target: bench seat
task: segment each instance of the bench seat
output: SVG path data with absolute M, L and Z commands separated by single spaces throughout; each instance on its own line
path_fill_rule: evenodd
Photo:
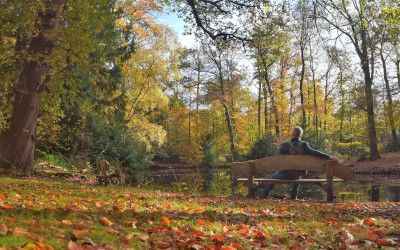
M 257 183 L 283 184 L 290 183 L 298 183 L 321 184 L 326 183 L 327 201 L 332 202 L 334 198 L 333 183 L 336 182 L 342 182 L 350 178 L 351 173 L 351 169 L 344 165 L 333 161 L 306 155 L 280 155 L 242 162 L 237 162 L 231 163 L 231 169 L 234 180 L 233 185 L 238 182 L 247 182 L 248 192 L 248 197 L 254 197 L 257 186 Z M 265 175 L 282 170 L 291 170 L 308 171 L 325 174 L 326 178 L 308 179 L 302 179 L 288 180 L 264 178 L 259 178 Z
M 318 183 L 323 183 L 327 182 L 327 179 L 302 179 L 292 180 L 274 179 L 258 178 L 254 178 L 253 180 L 254 182 L 273 183 L 311 183 L 309 184 Z M 247 182 L 248 180 L 248 178 L 238 178 L 237 181 L 242 182 Z M 335 182 L 345 182 L 343 181 L 345 180 L 336 178 L 331 181 Z

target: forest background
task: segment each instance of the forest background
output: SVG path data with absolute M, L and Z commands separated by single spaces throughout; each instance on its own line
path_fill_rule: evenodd
M 400 1 L 347 1 L 325 0 L 267 1 L 226 1 L 86 0 L 50 1 L 0 0 L 0 131 L 1 165 L 26 173 L 34 172 L 35 162 L 47 161 L 68 168 L 81 169 L 90 168 L 96 171 L 97 163 L 106 160 L 115 170 L 122 171 L 132 176 L 158 161 L 203 164 L 259 158 L 275 154 L 280 143 L 289 138 L 291 129 L 296 125 L 301 125 L 305 131 L 305 138 L 315 147 L 346 159 L 378 159 L 380 152 L 399 151 L 400 103 Z M 160 23 L 158 17 L 173 10 L 186 20 L 187 32 L 196 35 L 198 47 L 192 48 L 182 47 L 177 40 L 177 35 L 167 26 Z

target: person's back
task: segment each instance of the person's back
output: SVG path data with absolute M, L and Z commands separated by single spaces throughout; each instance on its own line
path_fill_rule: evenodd
M 293 130 L 292 135 L 292 139 L 289 141 L 282 144 L 279 151 L 279 154 L 284 155 L 311 155 L 322 158 L 327 159 L 338 161 L 338 158 L 331 156 L 320 151 L 314 149 L 310 147 L 308 142 L 301 141 L 301 137 L 303 133 L 303 131 L 300 126 L 296 126 Z M 299 179 L 306 174 L 306 171 L 298 170 L 281 170 L 283 171 L 278 171 L 273 174 L 272 179 L 277 179 L 294 180 Z M 298 183 L 294 183 L 292 188 L 291 197 L 292 199 L 296 199 L 297 197 L 299 185 Z M 267 186 L 266 191 L 265 189 L 264 197 L 267 197 L 274 186 L 273 184 Z

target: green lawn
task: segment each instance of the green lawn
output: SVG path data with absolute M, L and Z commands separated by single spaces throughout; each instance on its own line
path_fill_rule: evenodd
M 83 249 L 82 244 L 88 246 L 95 245 L 109 249 L 253 249 L 283 247 L 295 249 L 310 248 L 345 248 L 351 245 L 367 248 L 382 247 L 394 249 L 400 247 L 400 203 L 343 203 L 329 204 L 320 202 L 276 200 L 254 200 L 193 196 L 182 194 L 113 186 L 91 186 L 42 180 L 0 178 L 0 246 L 7 249 L 16 249 L 25 245 L 25 249 L 67 249 Z

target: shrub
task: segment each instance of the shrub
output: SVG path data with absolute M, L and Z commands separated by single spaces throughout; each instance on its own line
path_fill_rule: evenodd
M 277 150 L 275 142 L 275 137 L 270 134 L 267 134 L 257 140 L 251 148 L 249 155 L 246 158 L 249 160 L 261 158 L 271 156 L 276 154 Z
M 363 143 L 358 141 L 353 141 L 355 142 L 342 143 L 338 143 L 334 146 L 334 150 L 340 154 L 340 155 L 345 157 L 347 158 L 351 158 L 359 160 L 363 160 L 367 159 L 368 155 L 368 148 Z

